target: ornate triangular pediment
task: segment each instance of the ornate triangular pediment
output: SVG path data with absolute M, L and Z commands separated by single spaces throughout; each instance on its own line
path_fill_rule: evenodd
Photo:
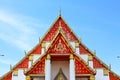
M 54 80 L 67 80 L 67 79 L 63 72 L 61 68 L 60 69 Z
M 73 53 L 72 47 L 71 49 L 69 42 L 68 44 L 68 42 L 62 34 L 63 33 L 58 33 L 58 34 L 55 39 L 54 39 L 52 43 L 48 49 L 47 53 L 54 54 L 69 54 Z

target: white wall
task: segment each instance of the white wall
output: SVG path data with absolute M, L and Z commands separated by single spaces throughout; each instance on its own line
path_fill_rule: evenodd
M 104 76 L 103 71 L 103 69 L 96 69 L 96 77 L 95 75 L 96 80 L 109 80 L 109 76 Z
M 80 54 L 80 56 L 86 63 L 88 60 L 88 55 L 86 54 Z
M 63 72 L 67 79 L 68 80 L 69 80 L 69 61 L 52 61 L 51 64 L 51 80 L 55 80 L 54 79 L 58 73 L 60 68 L 61 68 Z
M 18 76 L 14 76 L 12 73 L 12 80 L 25 80 L 24 70 L 20 69 L 19 71 L 18 69 Z
M 75 42 L 70 42 L 71 46 L 75 49 Z
M 40 59 L 40 55 L 33 55 L 33 63 L 37 60 L 38 60 L 39 57 Z

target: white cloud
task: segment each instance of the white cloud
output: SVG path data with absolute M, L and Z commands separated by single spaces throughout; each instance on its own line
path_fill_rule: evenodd
M 16 61 L 5 59 L 6 60 L 0 59 L 0 63 L 8 65 L 13 65 L 17 62 Z
M 0 23 L 4 24 L 6 26 L 2 26 L 1 24 L 0 29 L 0 39 L 5 41 L 13 45 L 14 45 L 19 48 L 23 50 L 24 50 L 28 49 L 27 50 L 31 48 L 31 44 L 33 44 L 29 41 L 31 41 L 31 37 L 35 37 L 37 31 L 37 27 L 40 26 L 38 23 L 35 22 L 38 22 L 36 19 L 29 17 L 17 14 L 16 14 L 2 10 L 0 10 Z

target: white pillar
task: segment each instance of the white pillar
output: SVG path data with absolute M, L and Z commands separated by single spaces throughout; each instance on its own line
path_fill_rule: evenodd
M 51 66 L 50 55 L 48 53 L 46 61 L 45 74 L 45 80 L 51 80 Z
M 70 80 L 75 80 L 75 68 L 74 59 L 73 55 L 70 55 L 70 69 L 69 67 L 70 71 L 70 75 L 68 76 L 70 76 Z

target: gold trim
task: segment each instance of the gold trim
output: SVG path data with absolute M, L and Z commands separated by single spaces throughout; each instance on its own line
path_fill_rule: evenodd
M 15 69 L 13 72 L 13 76 L 18 76 L 18 69 Z
M 26 80 L 31 80 L 31 77 L 30 76 L 26 76 Z
M 90 80 L 95 80 L 95 76 L 93 75 L 91 75 L 90 78 Z
M 29 76 L 45 76 L 45 74 L 29 74 Z
M 72 53 L 70 56 L 70 60 L 74 59 L 74 57 Z
M 88 62 L 86 62 L 80 57 L 81 56 L 75 53 L 74 55 L 82 61 L 87 67 L 89 69 L 94 73 L 95 76 L 96 72 L 96 71 L 90 67 L 87 63 Z
M 51 58 L 50 54 L 48 54 L 46 59 L 48 60 L 52 59 Z
M 75 42 L 75 47 L 79 47 L 79 42 Z
M 88 61 L 92 61 L 93 60 L 93 56 L 90 54 L 88 54 Z
M 33 61 L 33 57 L 35 56 L 31 55 L 29 57 L 29 61 Z
M 103 70 L 104 76 L 108 76 L 109 70 L 104 68 Z
M 90 76 L 92 74 L 77 74 L 74 76 Z
M 44 41 L 42 44 L 43 49 L 44 48 L 46 47 L 46 43 Z

